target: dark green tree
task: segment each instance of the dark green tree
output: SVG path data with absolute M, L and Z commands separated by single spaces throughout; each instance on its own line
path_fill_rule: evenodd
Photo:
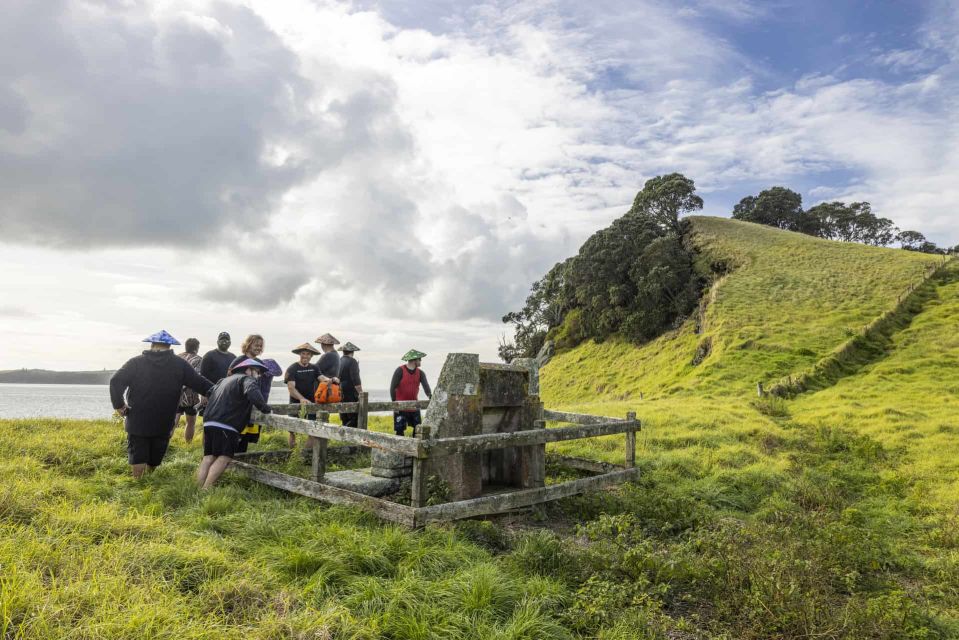
M 696 195 L 693 181 L 680 174 L 670 174 L 648 180 L 629 211 L 606 228 L 596 232 L 583 244 L 576 256 L 554 266 L 544 278 L 534 283 L 523 309 L 505 315 L 502 320 L 515 326 L 514 342 L 500 342 L 500 354 L 507 362 L 518 356 L 534 356 L 542 346 L 549 332 L 565 324 L 563 336 L 566 347 L 588 338 L 603 339 L 616 333 L 636 341 L 648 340 L 660 334 L 688 314 L 696 306 L 700 285 L 692 265 L 692 256 L 682 243 L 683 223 L 679 216 L 702 207 L 702 199 Z
M 703 199 L 695 194 L 695 186 L 692 180 L 678 173 L 672 173 L 664 176 L 658 176 L 646 181 L 644 187 L 636 196 L 629 212 L 648 218 L 665 231 L 680 233 L 679 219 L 681 215 L 703 208 Z
M 926 240 L 925 236 L 920 232 L 912 230 L 900 231 L 895 240 L 899 242 L 902 249 L 916 251 Z
M 806 221 L 802 220 L 803 212 L 801 195 L 785 187 L 777 186 L 762 191 L 758 196 L 748 196 L 744 198 L 733 208 L 732 218 L 775 227 L 785 230 L 799 231 L 801 226 L 806 226 Z

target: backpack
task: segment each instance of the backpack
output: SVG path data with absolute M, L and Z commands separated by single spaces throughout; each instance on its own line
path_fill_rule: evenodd
M 319 404 L 338 403 L 342 401 L 342 394 L 340 385 L 332 382 L 320 382 L 315 394 L 314 399 L 315 403 Z

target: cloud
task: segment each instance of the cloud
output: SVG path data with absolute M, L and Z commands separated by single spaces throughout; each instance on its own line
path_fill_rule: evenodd
M 382 136 L 374 126 L 381 111 L 390 111 L 390 96 L 373 77 L 369 88 L 330 92 L 301 75 L 298 56 L 250 9 L 226 3 L 112 6 L 107 12 L 85 3 L 48 2 L 43 11 L 33 2 L 5 2 L 0 27 L 0 58 L 16 63 L 0 66 L 0 204 L 5 240 L 75 248 L 108 245 L 206 244 L 265 221 L 286 190 L 349 156 L 385 144 L 396 144 L 397 136 Z
M 24 318 L 33 317 L 33 313 L 19 306 L 5 305 L 0 305 L 0 317 L 13 318 Z

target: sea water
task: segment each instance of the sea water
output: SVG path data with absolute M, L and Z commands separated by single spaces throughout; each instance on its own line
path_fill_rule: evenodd
M 16 384 L 0 383 L 0 418 L 60 418 L 83 419 L 109 419 L 113 414 L 108 385 L 46 384 Z M 269 400 L 274 403 L 288 401 L 288 395 L 282 387 L 273 386 Z M 389 393 L 385 390 L 370 390 L 370 401 L 380 401 L 389 400 Z

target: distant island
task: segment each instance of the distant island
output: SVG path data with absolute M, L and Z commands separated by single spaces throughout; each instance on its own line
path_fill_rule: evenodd
M 12 370 L 0 371 L 0 383 L 35 384 L 82 384 L 101 385 L 109 383 L 110 377 L 114 374 L 114 370 L 86 371 L 56 371 L 40 369 L 18 369 Z

